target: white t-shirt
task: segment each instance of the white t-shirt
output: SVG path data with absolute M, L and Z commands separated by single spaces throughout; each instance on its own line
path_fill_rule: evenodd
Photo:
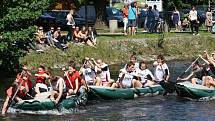
M 94 80 L 96 76 L 94 71 L 90 68 L 83 68 L 82 72 L 83 76 L 83 78 L 84 78 L 86 82 L 93 82 L 93 80 Z
M 124 78 L 122 80 L 122 86 L 126 87 L 130 87 L 128 88 L 132 87 L 132 82 L 134 78 L 134 77 L 136 74 L 137 73 L 133 72 L 130 73 L 125 70 L 127 69 L 121 69 L 121 74 L 120 72 L 118 81 L 119 83 L 119 79 L 122 78 L 123 74 L 124 76 Z
M 167 64 L 165 63 L 161 65 L 157 65 L 155 68 L 154 72 L 154 76 L 156 81 L 160 81 L 164 80 L 165 72 L 166 68 L 168 70 L 168 74 L 169 74 L 169 70 Z
M 106 81 L 110 80 L 110 73 L 109 68 L 107 64 L 103 64 L 102 67 L 102 69 L 99 69 L 96 65 L 95 68 L 96 76 L 100 78 L 101 78 L 101 80 L 105 82 Z M 97 73 L 100 71 L 101 71 L 101 73 Z
M 142 69 L 137 69 L 137 72 L 136 72 L 139 77 L 140 75 L 141 81 L 141 83 L 146 83 L 147 79 L 147 75 L 150 75 L 152 79 L 152 80 L 156 80 L 155 79 L 152 73 L 149 69 L 141 70 Z
M 196 20 L 197 20 L 197 11 L 195 10 L 193 11 L 192 9 L 189 13 L 189 16 L 191 21 Z
M 69 13 L 67 16 L 67 20 L 66 18 L 67 22 L 68 20 L 67 25 L 71 25 L 74 26 L 75 24 L 75 22 L 73 18 L 72 14 Z

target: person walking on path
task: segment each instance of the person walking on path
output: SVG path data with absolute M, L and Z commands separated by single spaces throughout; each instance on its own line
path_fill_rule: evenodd
M 124 29 L 124 34 L 127 35 L 127 31 L 128 19 L 128 4 L 125 4 L 123 10 L 122 9 L 123 13 L 123 17 Z
M 206 12 L 206 17 L 205 24 L 207 28 L 207 31 L 210 32 L 211 32 L 213 24 L 212 21 L 212 13 L 210 8 L 209 6 Z
M 197 12 L 195 6 L 193 6 L 191 11 L 189 13 L 189 17 L 191 25 L 191 30 L 193 34 L 194 35 L 199 35 L 198 30 L 199 32 L 199 23 L 197 15 Z M 194 26 L 195 28 L 196 33 L 194 33 L 194 32 L 193 28 L 194 30 Z
M 180 14 L 176 7 L 175 8 L 175 9 L 172 14 L 171 18 L 173 22 L 173 23 L 175 26 L 175 31 L 180 31 L 180 24 L 179 26 L 180 18 Z
M 134 2 L 130 4 L 128 11 L 128 29 L 129 35 L 135 35 L 136 20 L 137 11 L 136 10 L 135 5 L 136 7 L 136 2 Z
M 74 11 L 72 10 L 70 10 L 69 14 L 68 14 L 66 19 L 67 21 L 68 31 L 68 35 L 67 36 L 68 40 L 70 40 L 71 42 L 72 38 L 73 29 L 75 26 L 75 22 L 73 18 Z

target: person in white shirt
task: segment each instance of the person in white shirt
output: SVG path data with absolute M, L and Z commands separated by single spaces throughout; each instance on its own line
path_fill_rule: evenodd
M 165 60 L 163 56 L 162 55 L 158 55 L 157 58 L 157 60 L 153 63 L 154 69 L 155 67 L 154 71 L 155 81 L 159 82 L 164 81 L 168 81 L 170 76 L 169 68 L 168 67 L 166 63 L 165 64 Z
M 114 88 L 131 88 L 142 87 L 142 85 L 140 81 L 139 81 L 137 77 L 137 73 L 134 70 L 135 66 L 134 68 L 134 63 L 130 62 L 126 65 L 126 68 L 121 69 L 120 72 L 119 77 L 116 83 L 113 83 L 111 87 Z
M 191 25 L 191 30 L 194 36 L 195 35 L 199 35 L 198 30 L 199 32 L 199 26 L 198 15 L 197 17 L 198 14 L 195 8 L 195 6 L 193 6 L 191 11 L 189 13 L 189 18 Z M 195 34 L 193 29 L 195 26 L 195 30 L 196 32 Z
M 105 86 L 110 87 L 114 81 L 114 80 L 111 79 L 110 76 L 109 66 L 104 62 L 100 59 L 96 59 L 98 60 L 96 62 L 93 58 L 91 59 L 95 64 L 96 80 L 95 82 L 96 86 Z
M 89 60 L 89 58 L 85 58 L 84 64 L 83 68 L 80 69 L 80 75 L 82 75 L 82 77 L 88 85 L 93 85 L 95 83 L 96 75 L 91 63 Z
M 73 30 L 75 26 L 75 22 L 73 18 L 74 11 L 72 10 L 70 10 L 69 14 L 68 14 L 66 19 L 67 21 L 68 31 L 69 29 L 67 37 L 69 40 L 72 40 L 72 36 Z
M 152 73 L 147 67 L 146 63 L 143 61 L 141 63 L 140 61 L 140 66 L 137 70 L 137 72 L 136 72 L 139 78 L 140 82 L 141 82 L 143 87 L 152 86 L 154 84 L 153 80 L 155 80 L 155 79 Z

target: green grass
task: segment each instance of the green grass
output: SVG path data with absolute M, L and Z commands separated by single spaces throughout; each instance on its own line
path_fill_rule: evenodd
M 23 63 L 28 62 L 29 68 L 33 69 L 37 67 L 42 64 L 47 66 L 56 68 L 61 67 L 67 65 L 68 61 L 75 60 L 79 64 L 81 64 L 83 58 L 87 57 L 100 58 L 109 64 L 124 63 L 128 61 L 130 55 L 134 52 L 138 55 L 138 60 L 152 61 L 158 54 L 164 54 L 167 59 L 179 59 L 181 60 L 193 58 L 199 55 L 206 49 L 210 52 L 214 51 L 215 49 L 214 35 L 210 34 L 211 33 L 200 32 L 200 36 L 194 36 L 189 33 L 174 33 L 154 34 L 138 34 L 134 36 L 99 36 L 97 39 L 98 43 L 97 48 L 93 48 L 85 45 L 78 45 L 70 44 L 68 49 L 64 51 L 58 50 L 53 48 L 45 51 L 44 53 L 40 53 L 34 52 L 30 53 L 24 57 L 20 58 L 20 62 Z M 162 43 L 160 48 L 158 45 L 158 42 Z M 145 39 L 149 39 L 146 42 Z

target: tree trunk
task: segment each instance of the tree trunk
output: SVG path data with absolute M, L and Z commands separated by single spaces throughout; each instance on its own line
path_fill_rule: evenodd
M 106 9 L 107 1 L 105 0 L 93 0 L 96 10 L 97 16 L 95 26 L 96 28 L 100 28 L 107 27 L 106 14 Z

